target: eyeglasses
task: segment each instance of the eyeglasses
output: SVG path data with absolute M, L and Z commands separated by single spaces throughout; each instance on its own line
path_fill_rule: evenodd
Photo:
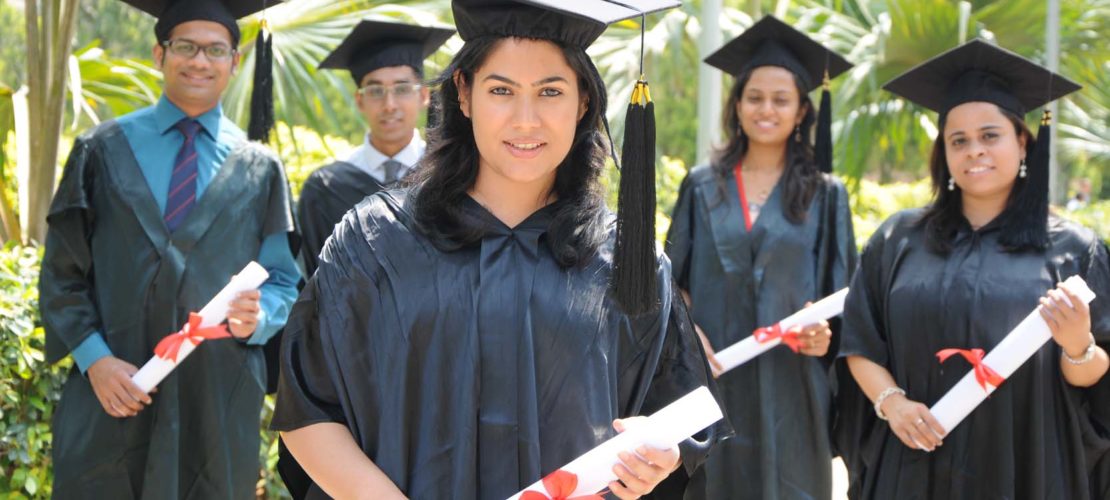
M 191 41 L 183 39 L 175 39 L 173 40 L 163 41 L 162 45 L 167 48 L 172 53 L 186 59 L 191 59 L 196 56 L 198 52 L 203 51 L 206 57 L 211 61 L 222 61 L 231 57 L 237 51 L 224 43 L 217 43 L 203 46 Z
M 392 94 L 396 99 L 405 99 L 415 96 L 422 86 L 420 83 L 398 83 L 390 86 L 378 84 L 370 84 L 359 89 L 358 93 L 367 97 L 373 100 L 385 100 L 388 94 Z

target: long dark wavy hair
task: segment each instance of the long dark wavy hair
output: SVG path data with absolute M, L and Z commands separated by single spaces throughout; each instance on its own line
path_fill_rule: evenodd
M 487 58 L 506 38 L 484 37 L 467 42 L 440 76 L 430 84 L 436 89 L 433 99 L 434 126 L 428 130 L 429 143 L 428 150 L 411 180 L 414 185 L 413 213 L 418 226 L 442 250 L 448 251 L 477 243 L 486 233 L 486 227 L 460 209 L 477 177 L 479 166 L 479 154 L 471 121 L 461 112 L 458 86 L 454 78 L 456 71 L 467 89 L 472 89 L 474 76 Z M 553 42 L 561 48 L 568 64 L 577 74 L 579 90 L 588 97 L 586 112 L 577 125 L 573 142 L 567 157 L 558 165 L 553 190 L 559 205 L 548 228 L 547 242 L 559 264 L 567 268 L 582 263 L 593 254 L 607 237 L 607 213 L 600 180 L 609 146 L 602 132 L 602 122 L 607 106 L 606 90 L 600 75 L 593 63 L 583 50 Z
M 810 139 L 812 130 L 816 120 L 813 106 L 797 75 L 791 72 L 799 95 L 800 104 L 805 110 L 799 128 L 803 133 L 802 141 L 796 141 L 793 136 L 787 140 L 784 171 L 779 181 L 782 187 L 783 205 L 783 215 L 791 222 L 796 224 L 804 222 L 811 201 L 819 185 L 821 175 L 814 158 L 814 149 Z M 730 92 L 721 120 L 728 140 L 724 146 L 715 150 L 712 159 L 713 170 L 723 193 L 726 181 L 736 164 L 748 150 L 749 142 L 741 127 L 737 105 L 754 69 L 737 76 Z
M 953 241 L 960 227 L 966 224 L 962 209 L 962 197 L 959 189 L 948 191 L 948 183 L 951 176 L 947 166 L 944 132 L 947 114 L 942 114 L 939 121 L 939 130 L 933 146 L 930 162 L 930 170 L 933 192 L 933 200 L 922 215 L 918 223 L 924 226 L 929 250 L 942 255 L 951 251 Z M 1036 205 L 1032 200 L 1039 194 L 1034 191 L 1042 187 L 1031 186 L 1025 179 L 1018 177 L 1011 189 L 1006 208 L 1000 216 L 1000 243 L 1005 250 L 1013 252 L 1029 249 L 1044 249 L 1048 243 L 1047 220 L 1033 220 L 1033 211 L 1027 209 Z M 1032 158 L 1035 142 L 1032 132 L 1020 117 L 1002 108 L 997 108 L 1014 127 L 1016 134 L 1025 138 L 1026 158 Z

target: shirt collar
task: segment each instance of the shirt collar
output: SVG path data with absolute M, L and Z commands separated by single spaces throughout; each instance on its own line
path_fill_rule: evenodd
M 370 134 L 365 134 L 363 143 L 349 155 L 347 161 L 380 181 L 384 178 L 385 173 L 382 164 L 391 159 L 399 162 L 406 167 L 398 175 L 400 176 L 413 167 L 422 157 L 426 148 L 426 143 L 417 130 L 414 129 L 412 139 L 407 146 L 391 158 L 382 153 L 374 147 L 370 141 Z
M 159 132 L 164 134 L 173 128 L 182 119 L 186 117 L 185 113 L 164 95 L 162 95 L 156 105 L 154 116 Z M 223 118 L 222 105 L 217 104 L 217 106 L 195 118 L 210 137 L 214 139 L 218 137 L 221 119 Z

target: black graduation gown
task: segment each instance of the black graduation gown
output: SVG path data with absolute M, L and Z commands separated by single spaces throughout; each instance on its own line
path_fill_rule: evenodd
M 541 210 L 511 230 L 468 197 L 462 209 L 489 232 L 479 245 L 443 252 L 417 230 L 405 206 L 406 191 L 388 191 L 369 197 L 343 219 L 322 254 L 321 265 L 295 306 L 287 327 L 277 405 L 271 426 L 285 431 L 324 421 L 345 424 L 362 450 L 409 498 L 504 499 L 612 436 L 613 418 L 650 413 L 699 386 L 714 386 L 682 301 L 674 297 L 665 257 L 659 260 L 661 310 L 632 319 L 621 312 L 607 293 L 613 231 L 604 247 L 583 266 L 565 269 L 556 263 L 546 242 L 546 228 L 557 203 Z M 692 472 L 725 428 L 716 425 L 680 445 L 685 468 Z M 314 485 L 309 498 L 324 496 Z
M 65 357 L 93 331 L 101 331 L 114 356 L 140 367 L 151 358 L 156 342 L 181 327 L 190 311 L 199 311 L 245 264 L 257 258 L 264 237 L 293 230 L 287 184 L 280 163 L 263 147 L 245 142 L 234 149 L 180 228 L 170 234 L 121 128 L 112 120 L 76 139 L 48 216 L 49 225 L 40 283 L 40 297 L 50 363 Z M 53 423 L 54 498 L 141 498 L 253 498 L 258 472 L 258 418 L 262 402 L 265 371 L 261 349 L 229 338 L 205 343 L 161 383 L 151 405 L 132 418 L 117 419 L 105 414 L 86 378 L 74 367 L 65 383 Z
M 343 161 L 337 161 L 313 171 L 304 183 L 297 206 L 297 217 L 303 237 L 302 255 L 305 265 L 305 276 L 310 277 L 318 267 L 318 257 L 328 237 L 330 237 L 336 224 L 340 222 L 344 215 L 366 197 L 386 187 L 367 173 L 354 165 Z
M 883 223 L 866 246 L 846 304 L 840 357 L 860 355 L 886 367 L 910 399 L 932 406 L 971 369 L 957 359 L 940 365 L 934 353 L 945 348 L 981 348 L 989 352 L 1038 305 L 1038 298 L 1060 281 L 1080 274 L 1099 297 L 1091 305 L 1092 331 L 1099 343 L 1110 343 L 1110 282 L 1106 247 L 1089 230 L 1051 216 L 1049 223 L 1050 247 L 1045 251 L 1005 252 L 1000 249 L 998 224 L 992 223 L 974 232 L 965 224 L 955 238 L 951 254 L 944 256 L 927 251 L 924 228 L 918 224 L 922 209 L 899 212 Z M 852 497 L 872 499 L 1089 499 L 1083 437 L 1088 412 L 1082 409 L 1084 391 L 1067 384 L 1061 372 L 1061 349 L 1050 340 L 949 434 L 933 453 L 906 448 L 874 414 L 868 401 L 843 411 L 843 423 L 857 432 L 853 438 L 860 449 L 851 453 Z
M 297 217 L 301 238 L 301 257 L 305 266 L 305 277 L 312 277 L 318 266 L 318 257 L 336 224 L 342 220 L 343 216 L 365 198 L 386 187 L 373 177 L 353 164 L 342 161 L 336 161 L 314 171 L 305 181 L 297 205 Z M 294 498 L 303 498 L 311 482 L 307 475 L 299 466 L 285 448 L 284 443 L 280 441 L 278 469 L 283 481 Z M 280 361 L 279 353 L 284 331 L 280 331 L 270 340 L 265 348 L 268 373 L 268 393 L 276 391 Z
M 857 261 L 847 193 L 840 181 L 824 175 L 802 224 L 790 223 L 782 212 L 781 186 L 775 186 L 749 233 L 745 227 L 737 186 L 731 170 L 722 183 L 709 166 L 694 167 L 681 186 L 666 244 L 678 286 L 691 293 L 691 315 L 717 351 L 748 337 L 754 329 L 773 324 L 805 306 L 845 286 Z M 826 362 L 779 347 L 723 375 L 718 381 L 727 414 L 736 435 L 717 446 L 687 491 L 687 498 L 756 499 L 828 498 L 831 494 L 831 458 L 829 439 L 831 392 Z

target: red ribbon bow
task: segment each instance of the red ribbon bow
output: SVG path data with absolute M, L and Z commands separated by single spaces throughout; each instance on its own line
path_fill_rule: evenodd
M 984 350 L 979 348 L 969 349 L 953 349 L 944 349 L 937 352 L 937 357 L 941 363 L 945 362 L 951 356 L 958 354 L 965 358 L 973 366 L 976 380 L 982 388 L 986 391 L 988 382 L 993 387 L 997 388 L 1006 380 L 990 367 L 984 363 L 983 359 L 985 355 Z
M 798 353 L 802 344 L 798 337 L 798 332 L 794 330 L 790 330 L 783 332 L 779 323 L 777 323 L 771 326 L 759 328 L 753 331 L 753 335 L 758 343 L 766 343 L 778 339 L 796 353 Z
M 195 313 L 190 313 L 188 323 L 179 331 L 169 335 L 160 341 L 155 348 L 155 354 L 160 358 L 176 362 L 181 345 L 188 340 L 195 347 L 205 340 L 224 338 L 232 336 L 224 324 L 201 328 L 202 317 Z
M 547 494 L 534 491 L 526 491 L 521 495 L 520 500 L 604 500 L 604 496 L 596 494 L 572 497 L 569 497 L 577 487 L 578 479 L 576 475 L 570 472 L 561 469 L 555 471 L 542 479 L 542 481 Z

